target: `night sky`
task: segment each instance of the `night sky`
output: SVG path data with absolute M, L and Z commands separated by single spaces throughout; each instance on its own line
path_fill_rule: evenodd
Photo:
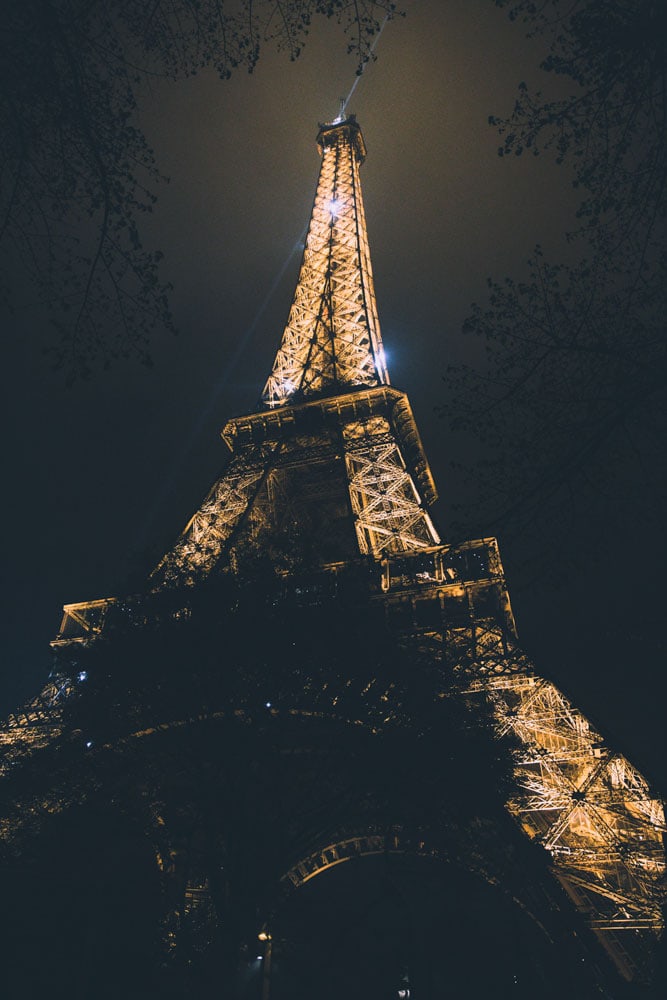
M 298 243 L 308 220 L 319 166 L 315 137 L 318 122 L 332 119 L 355 80 L 355 63 L 337 26 L 317 21 L 298 61 L 267 49 L 251 77 L 242 71 L 224 83 L 209 72 L 177 85 L 157 82 L 143 100 L 140 119 L 168 183 L 159 186 L 157 208 L 143 229 L 145 243 L 165 251 L 164 276 L 175 284 L 172 305 L 180 336 L 155 334 L 151 370 L 126 362 L 69 388 L 62 373 L 51 372 L 42 352 L 52 332 L 24 288 L 16 314 L 5 318 L 4 555 L 7 582 L 2 607 L 2 672 L 0 706 L 6 712 L 37 691 L 50 669 L 49 641 L 58 631 L 61 605 L 131 591 L 175 538 L 219 472 L 226 453 L 218 432 L 228 417 L 254 408 L 279 343 L 295 284 L 300 256 Z M 541 50 L 487 0 L 424 0 L 405 4 L 409 17 L 389 23 L 347 109 L 357 115 L 369 149 L 362 180 L 381 327 L 392 382 L 410 397 L 441 496 L 435 516 L 446 540 L 453 506 L 467 499 L 462 475 L 451 471 L 450 461 L 478 457 L 470 443 L 453 436 L 433 408 L 445 400 L 442 375 L 448 363 L 468 359 L 471 348 L 459 331 L 473 301 L 484 301 L 487 277 L 520 276 L 536 242 L 555 257 L 566 252 L 565 234 L 577 203 L 566 167 L 557 168 L 548 158 L 498 159 L 498 136 L 486 122 L 490 113 L 510 113 L 518 81 L 540 82 Z M 556 680 L 617 747 L 665 790 L 665 737 L 656 685 L 655 643 L 636 647 L 632 663 L 617 636 L 623 613 L 623 589 L 641 587 L 643 565 L 627 555 L 587 566 L 565 588 L 548 565 L 536 580 L 520 544 L 500 542 L 520 634 L 540 671 Z

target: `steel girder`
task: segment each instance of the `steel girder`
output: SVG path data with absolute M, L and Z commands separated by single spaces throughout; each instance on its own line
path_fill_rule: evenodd
M 372 386 L 389 383 L 380 333 L 359 177 L 359 167 L 364 154 L 360 130 L 352 118 L 332 128 L 323 127 L 318 138 L 322 156 L 321 168 L 295 296 L 272 371 L 263 393 L 263 400 L 269 407 L 285 405 L 296 395 L 308 397 L 335 387 Z
M 113 616 L 136 627 L 152 624 L 150 602 L 171 588 L 197 593 L 197 585 L 220 572 L 235 576 L 235 552 L 270 541 L 288 517 L 306 526 L 308 507 L 325 507 L 328 518 L 345 524 L 355 552 L 342 548 L 337 559 L 324 555 L 324 532 L 311 538 L 319 571 L 332 574 L 360 556 L 378 572 L 370 591 L 416 666 L 438 674 L 438 688 L 431 697 L 479 699 L 490 708 L 499 738 L 509 738 L 515 778 L 506 808 L 527 837 L 543 846 L 551 856 L 554 872 L 625 977 L 633 976 L 632 950 L 637 934 L 654 938 L 662 932 L 665 868 L 663 804 L 624 756 L 609 749 L 600 735 L 550 680 L 542 680 L 516 644 L 509 600 L 495 541 L 485 539 L 455 547 L 442 546 L 421 498 L 431 502 L 436 494 L 406 397 L 390 388 L 379 331 L 358 173 L 366 151 L 356 121 L 348 119 L 320 128 L 322 164 L 298 285 L 286 329 L 263 396 L 265 411 L 230 421 L 222 433 L 233 452 L 230 463 L 182 534 L 150 576 L 145 596 L 127 601 L 97 601 L 67 606 L 56 650 L 95 644 Z M 404 723 L 410 691 L 368 676 L 359 691 L 342 670 L 323 684 L 318 676 L 307 679 L 292 710 L 323 719 L 334 717 L 379 728 Z M 60 736 L 60 705 L 77 687 L 72 678 L 54 680 L 45 693 L 13 717 L 0 735 L 8 768 Z M 127 739 L 143 739 L 159 730 L 193 721 L 157 719 Z M 185 597 L 162 620 L 188 623 L 193 607 Z M 205 887 L 202 881 L 191 884 L 188 907 L 201 910 Z M 61 789 L 59 802 L 42 802 L 42 808 L 63 808 L 69 794 Z
M 247 547 L 266 546 L 282 531 L 283 511 L 295 507 L 295 528 L 304 534 L 312 530 L 305 513 L 305 501 L 331 504 L 329 522 L 348 522 L 338 537 L 339 552 L 334 552 L 336 540 L 325 541 L 326 525 L 310 541 L 321 551 L 321 562 L 361 555 L 379 558 L 387 554 L 408 553 L 433 547 L 440 541 L 405 455 L 413 439 L 418 440 L 414 419 L 402 393 L 390 390 L 390 395 L 371 400 L 367 405 L 332 408 L 331 401 L 315 401 L 300 409 L 300 418 L 275 424 L 260 412 L 246 419 L 254 423 L 249 431 L 229 436 L 235 451 L 223 476 L 218 480 L 177 541 L 151 574 L 150 581 L 155 588 L 196 584 L 215 572 L 234 571 L 233 549 L 238 555 Z M 422 475 L 428 487 L 428 468 Z
M 432 691 L 423 695 L 432 706 L 441 698 L 462 698 L 472 709 L 478 701 L 490 710 L 498 738 L 507 741 L 513 769 L 513 785 L 505 805 L 524 835 L 542 845 L 551 857 L 553 871 L 623 975 L 630 979 L 635 972 L 633 953 L 637 936 L 655 940 L 663 931 L 662 905 L 665 899 L 664 806 L 643 777 L 624 756 L 609 748 L 600 734 L 551 681 L 539 677 L 516 644 L 506 602 L 502 572 L 493 540 L 484 540 L 454 549 L 442 546 L 385 562 L 370 593 L 371 606 L 381 609 L 398 645 L 407 653 L 417 675 L 432 676 Z M 421 708 L 405 678 L 346 675 L 343 669 L 337 677 L 300 679 L 297 698 L 284 707 L 292 717 L 339 721 L 376 730 L 420 726 Z M 86 686 L 62 675 L 32 720 L 30 710 L 13 718 L 3 734 L 9 768 L 60 735 L 61 704 Z M 71 633 L 56 648 L 78 663 L 78 642 L 95 643 L 94 634 L 79 623 L 87 621 L 85 604 L 74 608 L 82 639 Z M 128 746 L 193 723 L 191 719 L 165 719 L 125 737 Z M 69 792 L 60 787 L 52 797 L 23 809 L 32 823 L 41 808 L 49 812 L 67 807 Z M 142 619 L 152 628 L 149 610 L 136 601 L 136 611 L 128 603 L 111 605 L 116 614 L 126 613 L 130 630 Z M 187 626 L 197 609 L 189 606 L 169 614 L 167 620 Z M 223 706 L 213 717 L 245 717 L 248 712 Z M 99 601 L 90 608 L 93 621 L 101 622 Z M 309 604 L 308 589 L 294 580 L 303 601 Z M 480 608 L 494 606 L 493 615 L 480 615 Z M 487 567 L 483 576 L 473 574 L 476 565 Z M 272 717 L 280 718 L 280 709 L 271 708 Z

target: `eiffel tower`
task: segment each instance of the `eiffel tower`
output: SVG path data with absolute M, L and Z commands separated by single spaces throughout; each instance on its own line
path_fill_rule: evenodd
M 380 332 L 359 176 L 367 151 L 357 119 L 341 116 L 319 128 L 320 172 L 294 300 L 272 369 L 255 412 L 229 419 L 221 433 L 230 454 L 223 473 L 137 595 L 68 604 L 54 646 L 55 666 L 42 694 L 11 716 L 0 733 L 5 813 L 0 825 L 3 871 L 16 868 L 21 886 L 55 869 L 54 893 L 74 893 L 86 907 L 101 865 L 86 845 L 105 845 L 106 893 L 94 934 L 132 950 L 132 934 L 161 953 L 152 963 L 168 970 L 156 995 L 171 996 L 167 983 L 180 982 L 184 997 L 210 974 L 240 996 L 283 996 L 271 971 L 296 924 L 280 917 L 327 872 L 345 872 L 352 886 L 362 870 L 400 860 L 411 871 L 463 871 L 461 893 L 495 892 L 520 912 L 530 943 L 541 935 L 574 962 L 591 961 L 586 995 L 599 995 L 598 975 L 611 984 L 642 981 L 664 924 L 664 806 L 632 763 L 613 749 L 552 682 L 540 676 L 519 646 L 497 543 L 490 537 L 452 545 L 442 542 L 428 511 L 437 493 L 408 399 L 390 383 Z M 86 977 L 71 984 L 67 996 L 92 996 Z M 128 905 L 108 891 L 117 877 L 125 887 Z M 398 995 L 420 996 L 404 976 Z M 86 949 L 107 961 L 91 937 Z

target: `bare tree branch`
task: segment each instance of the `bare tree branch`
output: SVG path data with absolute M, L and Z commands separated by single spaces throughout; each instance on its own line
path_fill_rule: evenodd
M 94 364 L 132 355 L 149 364 L 149 339 L 156 329 L 174 330 L 168 303 L 170 288 L 159 277 L 160 252 L 143 249 L 140 234 L 140 217 L 152 209 L 161 173 L 136 119 L 141 82 L 158 76 L 175 82 L 208 67 L 226 80 L 236 68 L 254 69 L 263 43 L 270 43 L 297 58 L 313 16 L 336 18 L 345 33 L 358 32 L 348 47 L 356 53 L 360 66 L 371 57 L 371 44 L 385 17 L 396 13 L 393 0 L 363 0 L 352 6 L 345 0 L 156 0 L 148 6 L 141 0 L 115 0 L 109 4 L 87 0 L 11 0 L 0 36 L 0 127 L 4 136 L 0 176 L 0 250 L 11 257 L 14 269 L 22 261 L 39 297 L 50 312 L 59 336 L 51 351 L 54 363 L 66 369 L 71 377 L 88 374 Z

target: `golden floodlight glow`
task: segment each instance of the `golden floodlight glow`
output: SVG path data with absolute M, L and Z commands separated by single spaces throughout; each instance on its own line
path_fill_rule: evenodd
M 343 477 L 358 553 L 384 562 L 382 589 L 388 602 L 404 587 L 420 586 L 422 598 L 442 607 L 441 621 L 427 633 L 436 656 L 456 648 L 461 661 L 453 670 L 464 690 L 490 704 L 499 735 L 513 738 L 515 787 L 506 806 L 525 835 L 549 851 L 555 874 L 626 978 L 635 972 L 628 950 L 632 934 L 661 935 L 665 895 L 664 808 L 639 772 L 621 755 L 608 749 L 602 737 L 551 683 L 541 678 L 513 641 L 513 620 L 495 539 L 466 543 L 472 553 L 488 548 L 491 569 L 468 569 L 451 562 L 425 507 L 436 495 L 407 398 L 390 388 L 376 308 L 358 170 L 367 152 L 359 127 L 352 118 L 321 127 L 318 139 L 323 159 L 295 298 L 263 399 L 268 412 L 229 422 L 223 434 L 234 453 L 227 471 L 153 575 L 156 586 L 197 582 L 226 560 L 243 523 L 253 523 L 254 539 L 273 536 L 280 504 L 294 505 L 293 493 L 307 478 L 280 472 L 282 463 L 322 469 L 314 496 L 321 504 L 337 475 Z M 483 576 L 487 575 L 507 618 L 490 622 L 482 610 Z M 470 616 L 471 628 L 454 626 L 444 611 L 449 604 Z M 308 878 L 341 859 L 316 860 Z M 390 567 L 399 556 L 404 565 L 395 573 Z M 295 431 L 301 419 L 309 431 Z M 415 567 L 403 568 L 411 555 Z M 430 566 L 416 566 L 422 557 Z
M 462 696 L 467 707 L 478 702 L 491 712 L 499 739 L 507 738 L 513 764 L 513 786 L 505 806 L 522 832 L 550 854 L 552 871 L 624 977 L 634 978 L 645 942 L 654 943 L 664 928 L 662 909 L 665 899 L 664 805 L 626 757 L 610 748 L 603 737 L 551 682 L 541 678 L 519 646 L 497 542 L 492 537 L 442 545 L 427 509 L 438 496 L 406 394 L 390 387 L 378 321 L 358 171 L 367 153 L 360 128 L 352 116 L 321 127 L 317 138 L 323 159 L 294 302 L 258 412 L 229 419 L 221 434 L 232 452 L 227 467 L 150 578 L 146 591 L 136 599 L 110 599 L 66 605 L 61 631 L 53 646 L 57 656 L 70 657 L 71 677 L 53 674 L 41 695 L 9 718 L 0 735 L 6 769 L 60 735 L 62 702 L 94 685 L 75 663 L 82 647 L 92 646 L 114 619 L 142 627 L 163 621 L 189 622 L 192 589 L 209 578 L 243 576 L 243 560 L 267 554 L 287 537 L 289 559 L 298 540 L 305 541 L 309 569 L 326 595 L 350 567 L 368 582 L 368 597 L 395 629 L 396 641 L 411 654 L 416 672 L 426 663 L 434 676 L 433 700 Z M 285 887 L 297 889 L 325 870 L 357 857 L 409 849 L 400 837 L 347 831 L 344 839 L 313 846 L 283 877 Z M 346 722 L 383 728 L 405 719 L 400 685 L 373 677 L 356 699 L 346 697 Z M 303 716 L 340 718 L 340 693 L 329 677 L 323 685 L 309 682 Z M 277 559 L 265 572 L 282 586 L 299 562 Z M 190 907 L 204 906 L 208 889 L 204 883 L 189 888 Z M 11 836 L 11 818 L 0 823 L 0 837 Z M 262 703 L 278 718 L 279 713 L 270 700 Z M 270 942 L 270 933 L 263 928 L 257 939 Z M 265 697 L 275 696 L 267 676 Z
M 307 397 L 335 387 L 374 386 L 390 383 L 382 348 L 358 168 L 366 155 L 359 127 L 352 117 L 321 128 L 318 141 L 323 154 L 319 179 L 294 300 L 273 369 L 264 389 L 263 400 L 269 407 L 285 405 L 297 390 Z

